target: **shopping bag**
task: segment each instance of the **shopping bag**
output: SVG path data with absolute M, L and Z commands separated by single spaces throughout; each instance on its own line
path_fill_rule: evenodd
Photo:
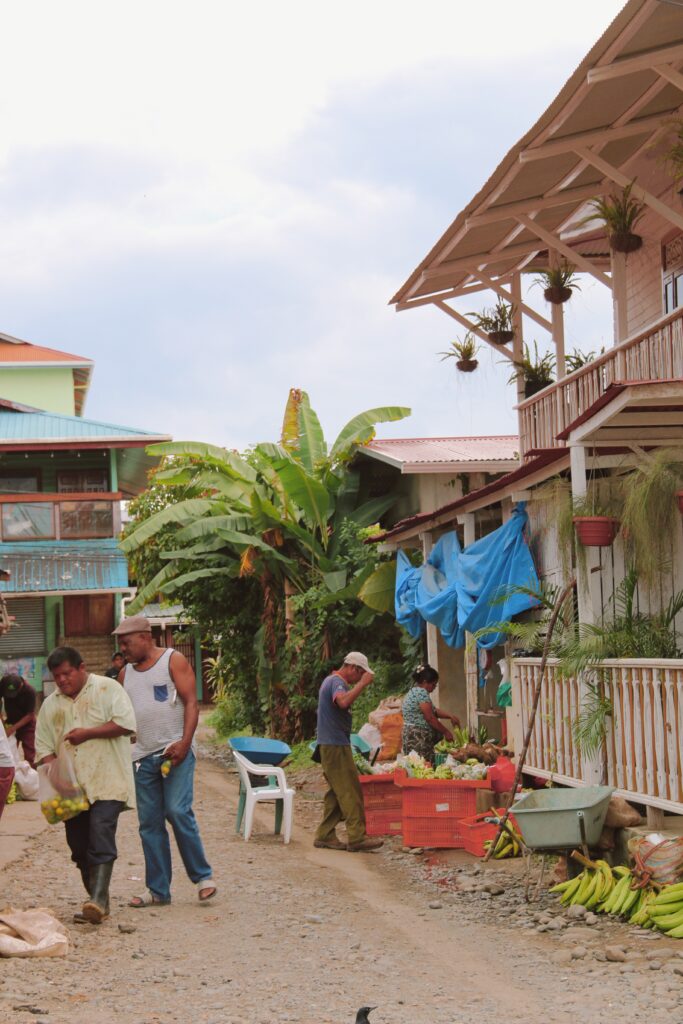
M 55 759 L 38 767 L 39 783 L 39 791 L 42 812 L 48 823 L 53 824 L 68 820 L 89 809 L 89 803 L 84 792 L 77 779 L 72 749 L 68 743 L 61 742 Z
M 49 910 L 42 908 L 34 908 L 22 911 L 7 908 L 0 913 L 0 957 L 41 957 L 67 955 L 69 950 L 69 943 L 67 929 Z
M 25 801 L 39 800 L 39 779 L 38 772 L 30 766 L 27 761 L 20 761 L 15 770 L 15 781 L 18 793 L 20 798 Z

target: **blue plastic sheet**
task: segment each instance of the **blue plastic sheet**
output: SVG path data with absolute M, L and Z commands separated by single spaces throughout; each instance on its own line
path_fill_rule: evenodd
M 538 602 L 531 595 L 510 593 L 512 587 L 538 588 L 539 580 L 523 533 L 528 518 L 521 503 L 515 509 L 510 520 L 498 529 L 463 550 L 454 531 L 440 538 L 423 566 L 414 569 L 403 551 L 398 551 L 395 597 L 396 620 L 415 638 L 422 633 L 427 622 L 436 625 L 449 647 L 464 647 L 466 631 L 472 633 L 536 606 Z M 478 640 L 479 647 L 491 648 L 506 639 L 500 632 Z

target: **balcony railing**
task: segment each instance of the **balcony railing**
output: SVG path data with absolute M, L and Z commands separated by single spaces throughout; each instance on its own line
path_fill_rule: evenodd
M 612 348 L 579 370 L 567 376 L 520 404 L 520 439 L 522 455 L 533 449 L 563 447 L 565 441 L 558 441 L 557 435 L 591 407 L 614 382 L 670 380 L 683 377 L 683 309 L 678 309 L 637 335 Z
M 587 757 L 577 745 L 572 727 L 589 693 L 588 684 L 591 680 L 584 677 L 564 679 L 559 674 L 555 663 L 549 660 L 526 763 L 530 772 L 568 785 L 603 784 L 614 786 L 620 794 L 633 801 L 683 815 L 683 660 L 605 660 L 591 681 L 599 679 L 605 696 L 612 706 L 612 714 L 606 718 L 606 736 L 597 754 Z M 540 659 L 515 659 L 513 675 L 513 721 L 515 749 L 520 750 L 540 669 Z

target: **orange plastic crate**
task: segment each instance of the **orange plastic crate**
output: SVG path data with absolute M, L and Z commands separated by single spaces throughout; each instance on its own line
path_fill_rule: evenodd
M 395 835 L 400 835 L 402 827 L 402 813 L 403 791 L 395 785 L 393 774 L 377 775 L 359 776 L 363 793 L 367 834 L 372 836 Z
M 485 856 L 486 850 L 483 844 L 488 840 L 494 841 L 498 831 L 498 826 L 484 821 L 485 817 L 497 816 L 502 817 L 506 810 L 502 809 L 492 809 L 484 813 L 465 819 L 461 823 L 463 834 L 465 850 L 474 856 L 481 857 Z M 511 826 L 517 828 L 514 819 L 511 815 L 509 819 Z
M 487 788 L 487 781 L 414 779 L 402 773 L 396 773 L 396 784 L 403 789 L 403 805 L 402 822 L 404 843 L 408 846 L 429 846 L 439 848 L 464 848 L 462 820 L 476 814 L 476 789 Z

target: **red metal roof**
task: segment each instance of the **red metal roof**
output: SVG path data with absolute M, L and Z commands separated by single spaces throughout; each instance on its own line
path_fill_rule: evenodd
M 15 363 L 64 363 L 70 365 L 77 364 L 91 366 L 93 361 L 84 357 L 60 351 L 23 341 L 17 340 L 8 340 L 8 336 L 0 334 L 0 364 Z
M 402 467 L 404 472 L 417 467 L 438 467 L 444 464 L 494 462 L 513 462 L 518 459 L 519 447 L 519 439 L 517 435 L 492 435 L 488 436 L 382 439 L 375 439 L 367 444 L 362 450 L 383 460 Z

